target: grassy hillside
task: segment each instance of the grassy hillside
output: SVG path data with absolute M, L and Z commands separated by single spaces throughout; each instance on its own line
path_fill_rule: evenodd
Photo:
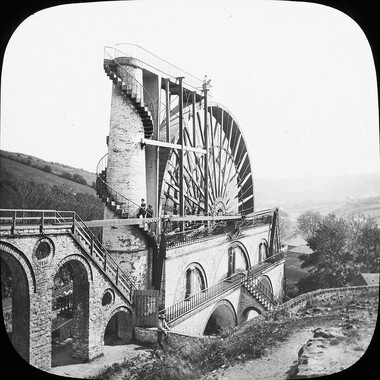
M 18 162 L 1 157 L 0 162 L 0 171 L 3 172 L 10 171 L 16 180 L 27 181 L 32 180 L 38 182 L 42 182 L 48 185 L 66 186 L 73 192 L 79 192 L 88 194 L 95 195 L 95 191 L 92 187 L 75 182 L 58 176 L 58 175 L 46 172 L 37 168 L 25 165 Z
M 95 173 L 91 173 L 83 169 L 76 168 L 66 165 L 55 162 L 51 162 L 45 161 L 36 157 L 20 153 L 9 152 L 1 150 L 0 152 L 0 156 L 2 162 L 1 161 L 1 166 L 7 168 L 9 164 L 9 160 L 23 164 L 28 168 L 33 169 L 33 168 L 43 170 L 45 166 L 49 166 L 51 169 L 51 174 L 55 174 L 59 176 L 66 172 L 72 175 L 77 174 L 83 177 L 90 187 L 96 179 Z M 30 177 L 35 175 L 39 178 L 42 176 L 32 169 L 29 175 L 27 172 L 27 169 L 22 167 L 13 165 L 12 168 L 16 170 L 15 172 L 16 176 L 19 171 L 29 176 Z M 45 177 L 48 181 L 52 180 L 52 177 Z M 83 188 L 81 190 L 77 190 L 84 192 Z

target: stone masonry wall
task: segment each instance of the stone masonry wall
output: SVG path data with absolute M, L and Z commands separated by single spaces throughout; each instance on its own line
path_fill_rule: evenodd
M 75 241 L 69 232 L 65 233 L 60 232 L 42 236 L 31 231 L 29 236 L 2 236 L 1 241 L 9 244 L 24 254 L 27 261 L 32 267 L 32 273 L 28 275 L 30 284 L 34 281 L 29 277 L 35 276 L 36 282 L 36 291 L 30 286 L 30 305 L 24 305 L 30 309 L 30 344 L 29 363 L 37 368 L 48 370 L 51 366 L 51 332 L 53 315 L 52 306 L 52 292 L 54 277 L 60 266 L 67 262 L 72 262 L 76 267 L 81 268 L 82 275 L 81 280 L 88 284 L 88 299 L 83 298 L 81 302 L 86 302 L 85 306 L 88 311 L 88 321 L 84 324 L 85 328 L 83 341 L 87 347 L 82 346 L 81 351 L 87 353 L 85 358 L 81 354 L 82 360 L 90 360 L 102 354 L 105 328 L 115 310 L 120 310 L 131 314 L 119 293 L 113 288 L 110 282 Z M 34 255 L 34 250 L 41 238 L 50 240 L 53 250 L 50 256 L 43 266 L 40 266 Z M 104 292 L 110 288 L 114 296 L 110 304 L 102 306 L 102 299 Z

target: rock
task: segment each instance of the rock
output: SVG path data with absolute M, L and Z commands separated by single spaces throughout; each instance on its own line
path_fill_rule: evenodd
M 318 328 L 314 330 L 313 331 L 313 337 L 316 338 L 321 337 L 326 339 L 340 337 L 344 336 L 338 331 L 339 330 L 333 328 L 327 329 Z

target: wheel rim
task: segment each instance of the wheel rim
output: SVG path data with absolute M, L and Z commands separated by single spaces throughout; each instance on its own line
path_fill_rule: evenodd
M 253 180 L 249 155 L 240 127 L 229 111 L 220 105 L 212 104 L 207 109 L 209 151 L 208 172 L 208 207 L 210 215 L 227 215 L 248 214 L 254 212 L 254 195 Z M 184 198 L 185 214 L 204 214 L 205 206 L 205 163 L 206 155 L 192 151 L 186 150 L 184 154 Z M 161 214 L 170 215 L 179 213 L 180 197 L 180 180 L 179 176 L 180 170 L 180 152 L 176 149 L 171 149 L 167 152 L 165 170 L 160 179 L 161 184 L 160 189 L 161 197 L 160 208 Z M 199 108 L 193 115 L 191 107 L 185 107 L 183 114 L 184 124 L 183 131 L 184 145 L 204 148 L 204 110 Z M 178 114 L 174 111 L 171 115 L 171 141 L 179 145 L 178 120 Z M 164 133 L 164 122 L 160 133 Z

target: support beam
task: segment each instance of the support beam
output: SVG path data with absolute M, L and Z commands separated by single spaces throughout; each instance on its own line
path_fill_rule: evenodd
M 204 98 L 204 138 L 205 144 L 204 148 L 206 151 L 206 155 L 204 163 L 205 183 L 204 182 L 205 189 L 204 187 L 205 199 L 204 211 L 206 215 L 207 215 L 209 211 L 209 195 L 208 191 L 209 183 L 209 178 L 208 174 L 209 170 L 208 166 L 209 160 L 209 155 L 208 122 L 208 113 L 207 94 L 208 90 L 207 85 L 206 83 L 203 84 Z
M 108 227 L 112 226 L 133 225 L 140 225 L 143 223 L 150 223 L 154 222 L 157 223 L 160 221 L 175 221 L 179 222 L 184 221 L 217 221 L 240 220 L 249 221 L 261 216 L 268 215 L 273 215 L 277 209 L 267 209 L 261 211 L 250 214 L 243 217 L 240 215 L 219 215 L 209 216 L 203 215 L 197 216 L 193 215 L 189 215 L 181 217 L 177 216 L 173 216 L 162 218 L 148 218 L 142 219 L 138 218 L 128 219 L 112 219 L 84 221 L 85 226 L 90 227 Z
M 169 79 L 166 79 L 165 86 L 165 97 L 166 117 L 166 139 L 165 141 L 169 143 L 170 141 L 170 91 L 169 87 L 170 81 Z
M 179 185 L 180 189 L 179 210 L 179 214 L 181 217 L 184 216 L 184 142 L 183 119 L 183 77 L 178 77 L 179 85 L 179 141 L 181 148 L 179 152 Z M 181 223 L 181 232 L 183 229 L 183 223 Z
M 141 141 L 142 146 L 146 145 L 150 145 L 164 147 L 174 149 L 178 149 L 178 150 L 182 149 L 182 145 L 181 144 L 169 143 L 167 142 L 154 140 L 142 138 Z M 189 146 L 184 145 L 183 148 L 184 151 L 191 151 L 196 153 L 205 154 L 206 154 L 206 150 L 201 148 L 196 148 Z

